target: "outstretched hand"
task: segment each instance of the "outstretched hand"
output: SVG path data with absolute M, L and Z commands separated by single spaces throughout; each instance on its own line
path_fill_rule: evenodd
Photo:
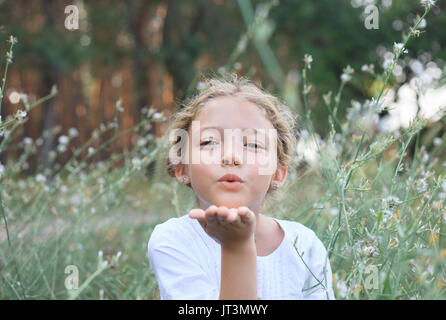
M 255 214 L 247 207 L 243 206 L 238 208 L 228 208 L 224 206 L 219 207 L 212 205 L 205 210 L 197 208 L 189 211 L 189 217 L 198 220 L 208 235 L 209 235 L 222 245 L 229 246 L 254 239 L 256 220 Z

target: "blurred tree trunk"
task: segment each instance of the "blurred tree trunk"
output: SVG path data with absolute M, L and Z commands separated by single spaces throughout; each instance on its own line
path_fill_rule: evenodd
M 153 106 L 160 111 L 162 105 L 156 102 L 160 102 L 159 97 L 163 94 L 158 90 L 154 90 L 162 80 L 152 77 L 148 78 L 148 74 L 156 74 L 159 67 L 159 58 L 149 50 L 149 44 L 144 34 L 146 31 L 152 15 L 154 15 L 158 5 L 158 1 L 151 2 L 126 0 L 128 12 L 127 19 L 128 28 L 135 41 L 132 53 L 134 86 L 136 98 L 136 109 L 139 113 L 135 117 L 141 119 L 141 109 L 146 106 Z M 155 172 L 155 160 L 147 166 L 147 171 L 148 176 L 153 176 Z M 156 136 L 156 124 L 153 124 L 148 133 Z
M 138 1 L 126 0 L 127 10 L 128 8 L 127 23 L 129 31 L 132 34 L 135 41 L 132 52 L 133 68 L 133 72 L 135 83 L 135 88 L 136 102 L 139 109 L 143 107 L 148 103 L 146 94 L 148 82 L 146 70 L 147 70 L 147 63 L 146 65 L 148 51 L 144 42 L 143 33 L 144 24 L 147 16 L 148 6 L 146 2 L 136 8 L 135 5 L 141 3 Z
M 57 85 L 59 77 L 58 71 L 52 62 L 47 59 L 45 59 L 42 66 L 43 82 L 43 92 L 42 96 L 49 94 L 53 85 Z M 52 164 L 49 158 L 49 152 L 55 149 L 56 145 L 56 140 L 53 134 L 48 134 L 44 139 L 41 151 L 39 157 L 39 161 L 42 165 L 44 170 L 47 169 L 52 170 L 49 179 L 54 178 L 53 162 Z M 55 125 L 57 121 L 55 109 L 55 105 L 56 99 L 53 98 L 44 103 L 43 107 L 43 115 L 42 132 L 46 131 L 50 132 Z M 56 15 L 61 13 L 56 12 L 56 4 L 52 1 L 43 1 L 43 8 L 45 19 L 45 27 L 49 29 L 56 29 L 55 19 L 56 21 Z
M 206 10 L 207 1 L 193 1 L 193 5 L 188 1 L 180 2 L 173 0 L 167 0 L 167 13 L 163 30 L 163 37 L 162 52 L 168 72 L 172 75 L 174 84 L 174 96 L 177 101 L 183 101 L 188 93 L 187 91 L 195 73 L 195 63 L 199 56 L 201 49 L 193 40 L 201 26 Z M 183 5 L 193 7 L 193 13 L 190 19 L 185 24 Z M 179 21 L 183 21 L 183 24 L 179 25 Z
M 147 71 L 150 67 L 151 57 L 147 58 L 149 54 L 148 47 L 144 40 L 144 35 L 143 35 L 145 24 L 147 21 L 148 12 L 157 4 L 138 1 L 126 0 L 127 10 L 128 10 L 127 23 L 129 32 L 133 35 L 134 41 L 134 46 L 132 52 L 133 72 L 135 101 L 136 103 L 136 110 L 138 110 L 138 118 L 141 119 L 141 110 L 143 107 L 152 105 L 151 97 L 148 93 L 149 83 L 147 75 Z M 146 171 L 150 177 L 155 169 L 155 162 L 150 162 Z M 153 125 L 148 132 L 152 134 L 155 134 Z

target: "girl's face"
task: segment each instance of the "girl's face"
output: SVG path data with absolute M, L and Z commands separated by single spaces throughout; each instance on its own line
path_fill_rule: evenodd
M 189 131 L 189 163 L 177 166 L 176 175 L 179 182 L 182 176 L 186 176 L 191 184 L 201 208 L 205 209 L 212 205 L 234 208 L 246 206 L 257 213 L 262 205 L 265 196 L 273 181 L 278 182 L 279 186 L 285 181 L 287 170 L 286 166 L 277 168 L 277 154 L 275 130 L 264 110 L 258 107 L 253 103 L 241 98 L 227 96 L 218 97 L 208 101 L 196 117 Z M 238 183 L 218 181 L 226 174 L 235 174 L 243 181 Z M 254 130 L 259 130 L 257 135 Z

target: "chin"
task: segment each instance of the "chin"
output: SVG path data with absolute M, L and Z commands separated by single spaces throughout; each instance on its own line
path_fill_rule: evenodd
M 215 205 L 218 206 L 224 206 L 228 208 L 237 208 L 243 206 L 247 206 L 246 199 L 245 200 L 240 196 L 228 194 L 227 195 L 223 195 L 219 196 L 215 199 Z

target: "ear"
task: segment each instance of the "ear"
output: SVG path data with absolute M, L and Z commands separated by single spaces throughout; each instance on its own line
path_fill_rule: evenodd
M 185 165 L 180 163 L 175 168 L 175 175 L 178 182 L 182 184 L 186 184 L 190 183 L 190 179 L 189 176 L 186 171 Z M 186 178 L 185 180 L 183 179 Z
M 274 189 L 276 189 L 284 184 L 285 181 L 287 176 L 287 165 L 284 163 L 280 163 L 277 168 L 276 172 L 275 173 L 272 177 L 271 183 L 271 187 Z M 279 186 L 276 187 L 273 187 L 273 183 L 275 183 Z

